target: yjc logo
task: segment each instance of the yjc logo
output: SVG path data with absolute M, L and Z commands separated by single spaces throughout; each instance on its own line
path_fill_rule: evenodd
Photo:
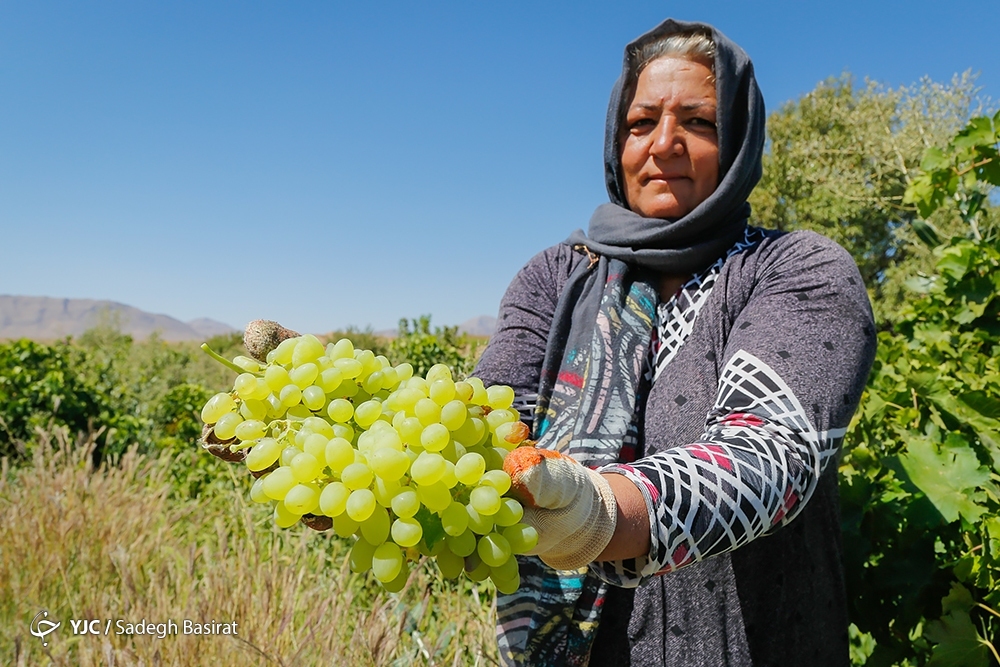
M 33 619 L 29 628 L 32 635 L 39 637 L 43 643 L 43 647 L 49 645 L 44 639 L 48 634 L 56 630 L 62 624 L 59 622 L 54 622 L 47 620 L 48 614 L 48 610 L 41 610 Z

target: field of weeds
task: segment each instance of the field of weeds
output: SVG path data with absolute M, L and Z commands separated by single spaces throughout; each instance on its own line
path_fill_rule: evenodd
M 72 442 L 61 433 L 41 433 L 31 459 L 12 468 L 5 459 L 0 474 L 0 663 L 16 665 L 332 665 L 375 666 L 496 664 L 491 588 L 466 581 L 444 586 L 428 564 L 415 568 L 404 591 L 390 595 L 368 578 L 351 573 L 346 563 L 349 542 L 299 526 L 286 531 L 273 527 L 269 512 L 245 500 L 248 484 L 239 468 L 228 468 L 233 479 L 192 497 L 175 493 L 178 467 L 187 465 L 187 458 L 166 452 L 155 456 L 128 452 L 109 464 L 93 469 L 88 441 Z M 176 623 L 177 633 L 163 637 L 117 633 L 117 622 Z M 183 635 L 183 621 L 237 623 L 237 635 Z M 43 638 L 32 634 L 32 621 L 44 608 L 50 621 L 62 624 Z M 99 619 L 102 635 L 74 634 L 71 620 Z M 110 619 L 110 634 L 102 634 Z

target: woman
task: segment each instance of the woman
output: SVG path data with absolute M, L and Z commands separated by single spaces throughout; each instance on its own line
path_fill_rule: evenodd
M 870 305 L 854 262 L 841 247 L 811 232 L 783 234 L 747 227 L 747 198 L 761 175 L 765 115 L 750 61 L 743 51 L 711 26 L 668 20 L 627 47 L 623 72 L 611 95 L 606 127 L 605 166 L 610 203 L 596 209 L 586 236 L 581 231 L 530 260 L 514 279 L 501 304 L 498 328 L 474 373 L 486 382 L 514 385 L 522 410 L 532 413 L 538 449 L 516 449 L 506 466 L 541 536 L 536 557 L 521 558 L 522 589 L 498 598 L 498 639 L 504 664 L 553 665 L 847 665 L 847 620 L 840 557 L 836 457 L 873 359 L 875 340 Z

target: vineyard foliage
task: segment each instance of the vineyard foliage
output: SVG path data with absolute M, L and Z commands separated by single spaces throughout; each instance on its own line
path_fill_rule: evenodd
M 983 667 L 1000 662 L 1000 456 L 1000 239 L 983 236 L 979 222 L 991 188 L 1000 185 L 998 151 L 1000 116 L 974 118 L 946 147 L 928 149 L 921 174 L 913 179 L 904 199 L 919 210 L 918 231 L 937 259 L 935 276 L 912 276 L 908 283 L 914 298 L 901 310 L 894 330 L 881 332 L 876 362 L 861 406 L 847 440 L 840 474 L 851 619 L 864 636 L 856 636 L 856 662 L 872 665 L 936 665 Z M 950 200 L 966 225 L 967 234 L 943 242 L 927 219 Z

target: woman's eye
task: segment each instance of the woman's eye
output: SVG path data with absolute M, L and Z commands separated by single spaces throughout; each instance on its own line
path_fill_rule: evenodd
M 655 127 L 655 121 L 651 119 L 647 118 L 641 118 L 629 122 L 628 126 L 630 130 L 640 130 L 646 128 Z
M 695 117 L 697 118 L 692 118 L 689 122 L 694 125 L 706 128 L 716 129 L 716 123 L 710 120 L 703 118 Z

